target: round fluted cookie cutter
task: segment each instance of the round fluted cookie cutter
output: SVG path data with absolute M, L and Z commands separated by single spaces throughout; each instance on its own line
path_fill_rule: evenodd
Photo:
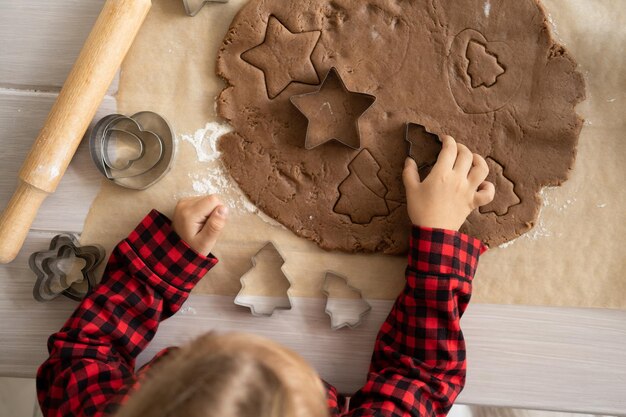
M 155 112 L 143 111 L 129 117 L 118 114 L 112 114 L 103 118 L 94 126 L 89 135 L 90 153 L 97 168 L 105 177 L 120 186 L 131 189 L 140 190 L 146 189 L 158 182 L 169 171 L 176 152 L 175 135 L 171 126 L 164 118 Z M 120 164 L 115 158 L 134 146 L 137 150 L 137 155 Z

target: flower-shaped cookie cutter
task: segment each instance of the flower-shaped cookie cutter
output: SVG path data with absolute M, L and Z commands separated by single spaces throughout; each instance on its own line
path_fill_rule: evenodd
M 336 330 L 346 327 L 353 329 L 359 326 L 367 314 L 369 314 L 372 308 L 370 304 L 364 299 L 360 290 L 350 285 L 346 277 L 332 271 L 327 271 L 322 289 L 322 293 L 326 296 L 327 300 L 325 311 L 331 320 L 331 329 Z M 333 285 L 333 281 L 337 282 L 343 287 L 344 291 L 356 296 L 356 298 L 345 298 L 335 293 L 335 289 Z
M 29 259 L 29 266 L 36 275 L 37 279 L 33 291 L 33 295 L 36 300 L 41 302 L 53 300 L 59 296 L 63 295 L 73 300 L 80 301 L 87 295 L 96 284 L 95 270 L 104 259 L 106 252 L 100 245 L 80 246 L 76 236 L 71 234 L 62 234 L 54 237 L 51 242 L 48 250 L 33 253 Z M 71 275 L 77 265 L 78 258 L 84 262 L 84 266 L 79 269 L 82 279 L 76 280 Z
M 273 242 L 267 242 L 251 259 L 253 267 L 240 277 L 241 289 L 234 301 L 235 304 L 241 306 L 249 308 L 253 316 L 260 317 L 271 317 L 276 310 L 291 310 L 292 306 L 289 290 L 291 286 L 291 281 L 284 270 L 285 257 L 281 254 L 276 246 Z M 255 272 L 261 276 L 275 273 L 278 269 L 288 285 L 285 295 L 280 297 L 258 296 L 245 293 L 248 289 L 247 283 L 248 279 L 254 278 Z
M 193 17 L 197 15 L 206 3 L 227 3 L 229 0 L 183 0 L 184 7 L 187 15 Z
M 118 114 L 109 115 L 99 121 L 90 132 L 89 139 L 91 156 L 98 170 L 106 177 L 118 185 L 128 188 L 139 190 L 146 189 L 161 179 L 169 170 L 175 154 L 175 136 L 171 127 L 164 118 L 153 112 L 146 111 L 138 113 L 130 117 Z

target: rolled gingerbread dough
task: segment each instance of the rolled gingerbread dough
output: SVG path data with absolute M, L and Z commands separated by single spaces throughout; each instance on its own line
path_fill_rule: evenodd
M 215 63 L 219 48 L 235 15 L 244 4 L 245 0 L 231 0 L 226 4 L 208 4 L 195 19 L 186 16 L 179 0 L 155 0 L 153 8 L 123 66 L 118 97 L 119 112 L 129 114 L 144 110 L 154 110 L 165 116 L 178 133 L 178 153 L 170 174 L 147 191 L 135 192 L 104 182 L 85 223 L 81 243 L 101 243 L 110 251 L 153 207 L 171 216 L 177 199 L 188 194 L 219 193 L 231 209 L 231 218 L 215 251 L 221 262 L 196 286 L 196 293 L 235 296 L 241 287 L 238 279 L 252 266 L 251 257 L 271 239 L 287 259 L 284 268 L 293 285 L 292 296 L 320 297 L 326 270 L 332 270 L 348 278 L 349 284 L 361 290 L 366 299 L 394 299 L 404 284 L 405 256 L 350 254 L 323 251 L 313 243 L 272 222 L 255 209 L 225 172 L 218 153 L 214 149 L 216 138 L 229 129 L 215 113 L 213 103 L 225 84 L 215 74 Z M 623 209 L 626 205 L 623 181 L 626 176 L 626 141 L 622 140 L 625 129 L 626 67 L 622 52 L 626 39 L 625 27 L 626 13 L 619 0 L 544 0 L 552 31 L 576 58 L 587 82 L 588 98 L 576 108 L 586 122 L 581 132 L 576 163 L 569 180 L 560 187 L 543 189 L 541 210 L 535 229 L 503 247 L 494 247 L 481 258 L 474 285 L 473 302 L 515 304 L 626 308 L 626 266 L 623 249 L 626 226 Z M 272 295 L 273 288 L 251 288 L 258 295 Z M 426 61 L 415 61 L 416 68 L 431 65 Z M 476 13 L 485 13 L 482 3 Z M 487 22 L 497 12 L 492 8 Z
M 218 114 L 228 120 L 235 130 L 221 139 L 219 145 L 226 168 L 253 203 L 289 229 L 331 251 L 403 253 L 407 248 L 408 219 L 401 176 L 406 150 L 404 134 L 406 123 L 418 123 L 434 134 L 449 134 L 489 160 L 492 181 L 499 185 L 493 205 L 470 216 L 463 230 L 492 246 L 503 244 L 530 230 L 536 222 L 542 202 L 539 193 L 545 186 L 557 186 L 566 180 L 573 165 L 582 121 L 574 108 L 585 96 L 584 80 L 570 54 L 552 38 L 544 10 L 535 0 L 492 0 L 486 12 L 484 0 L 466 0 L 451 2 L 391 2 L 383 0 L 316 0 L 312 1 L 252 0 L 235 16 L 218 56 L 218 73 L 229 84 L 218 99 Z M 296 69 L 316 70 L 322 86 L 309 86 L 315 74 L 304 77 Z M 310 148 L 311 137 L 318 146 Z M 369 94 L 375 102 L 363 100 Z M 254 61 L 245 58 L 254 52 Z M 345 81 L 349 92 L 337 79 Z M 431 159 L 437 155 L 419 155 Z

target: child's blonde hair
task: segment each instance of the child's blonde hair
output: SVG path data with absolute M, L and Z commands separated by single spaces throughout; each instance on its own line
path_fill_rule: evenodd
M 167 417 L 171 416 L 202 417 L 324 417 L 329 415 L 324 387 L 317 373 L 297 354 L 278 344 L 267 339 L 252 335 L 236 333 L 220 335 L 209 333 L 166 357 L 150 371 L 145 382 L 115 416 L 120 417 Z

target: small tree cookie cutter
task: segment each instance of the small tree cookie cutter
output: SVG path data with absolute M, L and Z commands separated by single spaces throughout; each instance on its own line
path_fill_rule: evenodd
M 271 317 L 276 310 L 289 310 L 292 308 L 291 297 L 289 293 L 291 282 L 284 270 L 285 257 L 280 252 L 273 242 L 267 242 L 251 259 L 253 265 L 240 279 L 241 285 L 241 289 L 234 301 L 235 304 L 241 306 L 249 308 L 253 316 L 260 317 Z M 270 273 L 279 270 L 288 286 L 284 297 L 278 297 L 247 295 L 247 281 L 253 277 L 255 273 L 266 272 L 268 268 Z M 254 271 L 263 267 L 267 268 L 265 270 Z
M 431 132 L 423 125 L 416 123 L 408 122 L 405 127 L 405 134 L 404 138 L 407 145 L 407 156 L 414 160 L 417 164 L 421 179 L 425 179 L 436 162 L 438 155 L 441 150 L 442 146 L 439 136 Z M 421 152 L 416 152 L 417 144 L 411 140 L 413 133 L 422 136 L 426 141 L 420 145 Z
M 193 17 L 197 15 L 206 3 L 226 3 L 230 0 L 183 0 L 184 7 L 187 15 Z
M 104 117 L 94 126 L 89 135 L 90 153 L 97 168 L 106 178 L 123 187 L 138 190 L 146 189 L 160 180 L 169 170 L 175 155 L 175 135 L 169 123 L 162 117 L 156 113 L 144 110 L 130 117 L 118 114 L 114 114 Z
M 346 277 L 335 272 L 331 271 L 327 271 L 322 289 L 322 293 L 326 296 L 327 300 L 325 311 L 331 320 L 331 329 L 336 330 L 346 327 L 353 329 L 359 326 L 362 322 L 365 316 L 369 314 L 372 308 L 370 304 L 364 299 L 360 290 L 350 285 Z M 341 298 L 333 294 L 333 281 L 338 282 L 347 290 L 358 296 L 358 298 Z
M 48 250 L 33 253 L 29 259 L 29 266 L 37 278 L 33 291 L 33 295 L 36 300 L 42 302 L 52 300 L 62 295 L 76 301 L 82 300 L 92 289 L 97 284 L 95 273 L 96 268 L 104 259 L 106 254 L 104 249 L 98 245 L 80 246 L 76 235 L 70 234 L 62 234 L 56 236 L 52 239 Z M 78 259 L 84 261 L 85 265 L 80 271 L 83 280 L 71 280 L 69 274 L 73 271 L 67 271 L 67 266 L 75 266 Z

